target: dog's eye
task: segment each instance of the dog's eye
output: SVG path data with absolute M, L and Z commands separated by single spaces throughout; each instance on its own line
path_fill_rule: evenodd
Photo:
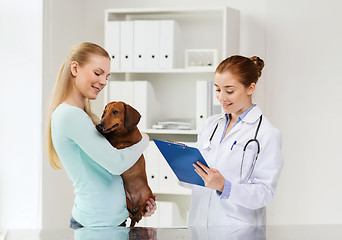
M 118 110 L 114 110 L 111 112 L 115 115 L 118 114 Z

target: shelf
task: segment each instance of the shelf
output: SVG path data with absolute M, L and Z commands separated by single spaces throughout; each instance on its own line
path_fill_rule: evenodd
M 192 68 L 186 68 L 166 69 L 120 69 L 110 72 L 113 73 L 214 73 L 216 69 L 213 67 L 194 67 Z
M 141 131 L 152 134 L 174 134 L 191 135 L 197 135 L 198 133 L 198 131 L 196 130 L 179 130 L 163 129 L 146 129 Z
M 204 7 L 197 8 L 189 7 L 185 7 L 183 8 L 135 8 L 115 9 L 108 9 L 107 8 L 106 13 L 123 14 L 127 15 L 132 14 L 143 14 L 150 15 L 155 13 L 168 14 L 172 13 L 173 14 L 178 14 L 199 13 L 207 13 L 214 12 L 223 11 L 227 8 L 225 7 L 210 7 L 202 8 Z

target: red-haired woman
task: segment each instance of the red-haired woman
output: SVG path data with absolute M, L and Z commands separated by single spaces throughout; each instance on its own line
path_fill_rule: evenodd
M 204 181 L 206 187 L 193 186 L 191 206 L 189 217 L 189 226 L 198 226 L 241 225 L 264 225 L 266 221 L 265 207 L 273 199 L 277 183 L 283 163 L 281 152 L 281 134 L 262 113 L 259 107 L 252 102 L 252 96 L 264 65 L 263 60 L 258 57 L 249 58 L 241 56 L 231 56 L 220 63 L 216 70 L 214 83 L 216 90 L 216 96 L 222 106 L 224 113 L 209 117 L 198 137 L 197 147 L 201 152 L 208 164 L 209 168 L 200 163 L 194 164 L 195 170 Z

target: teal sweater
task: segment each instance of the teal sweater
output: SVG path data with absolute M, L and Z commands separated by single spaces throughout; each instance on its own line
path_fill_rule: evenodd
M 132 166 L 139 158 L 148 145 L 148 137 L 143 137 L 141 141 L 130 147 L 119 150 L 111 146 L 109 142 L 100 134 L 99 134 L 90 118 L 82 109 L 63 103 L 55 109 L 52 115 L 51 124 L 52 140 L 57 153 L 69 177 L 73 183 L 75 196 L 72 214 L 75 220 L 86 227 L 107 226 L 117 226 L 128 218 L 128 212 L 126 208 L 126 198 L 122 179 L 120 175 Z

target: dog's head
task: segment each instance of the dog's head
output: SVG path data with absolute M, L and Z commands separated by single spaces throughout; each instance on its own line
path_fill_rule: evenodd
M 120 134 L 126 133 L 133 129 L 138 123 L 141 117 L 138 111 L 129 105 L 122 102 L 112 102 L 107 104 L 104 110 L 102 117 L 100 121 L 96 126 L 98 131 L 104 134 L 115 131 L 115 132 Z

